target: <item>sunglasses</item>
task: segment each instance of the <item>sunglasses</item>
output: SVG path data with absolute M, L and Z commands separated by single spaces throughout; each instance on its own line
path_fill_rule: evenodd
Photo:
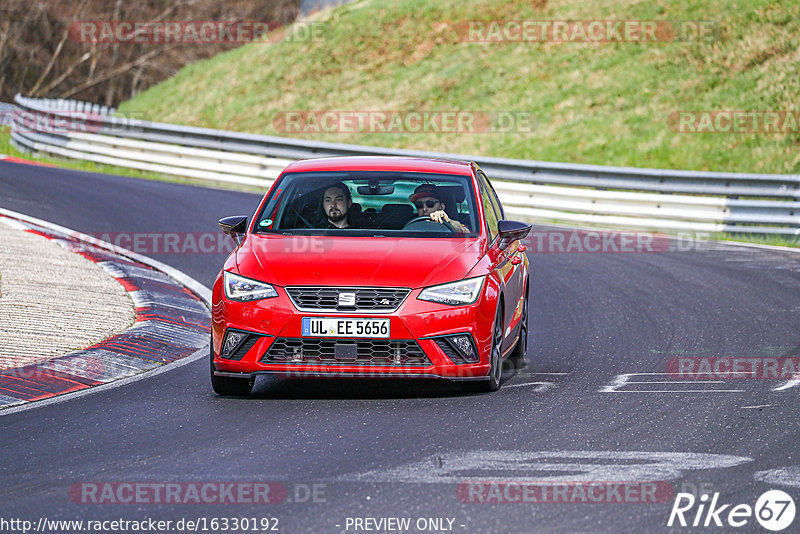
M 429 199 L 423 203 L 422 201 L 419 201 L 415 203 L 417 209 L 422 209 L 423 205 L 429 208 L 433 208 L 440 201 L 436 200 Z

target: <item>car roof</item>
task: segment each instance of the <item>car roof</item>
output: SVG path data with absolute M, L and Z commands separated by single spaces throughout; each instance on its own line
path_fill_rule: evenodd
M 468 176 L 471 175 L 471 162 L 428 158 L 385 156 L 345 156 L 343 157 L 329 157 L 309 159 L 295 161 L 285 168 L 284 172 L 342 171 L 388 171 L 425 172 Z

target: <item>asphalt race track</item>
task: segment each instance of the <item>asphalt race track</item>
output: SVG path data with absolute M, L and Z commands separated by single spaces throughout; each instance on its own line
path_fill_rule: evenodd
M 146 519 L 178 521 L 200 521 L 197 531 L 223 531 L 222 519 L 249 518 L 255 522 L 287 532 L 401 531 L 388 518 L 409 519 L 408 532 L 768 532 L 751 516 L 742 528 L 718 527 L 703 513 L 692 528 L 702 493 L 731 505 L 718 516 L 724 523 L 735 504 L 754 506 L 763 492 L 776 488 L 800 499 L 799 380 L 769 379 L 686 380 L 667 373 L 678 358 L 780 360 L 800 356 L 800 255 L 760 249 L 706 244 L 660 253 L 539 253 L 531 246 L 532 288 L 528 368 L 507 371 L 501 391 L 487 395 L 464 394 L 448 382 L 282 381 L 260 378 L 251 398 L 219 398 L 210 389 L 206 359 L 124 386 L 40 408 L 0 416 L 0 516 L 30 521 Z M 261 196 L 257 195 L 0 162 L 0 206 L 88 233 L 218 233 L 217 219 L 225 215 L 252 214 Z M 152 254 L 209 286 L 225 257 L 225 252 Z M 213 489 L 234 481 L 242 487 L 269 483 L 269 503 L 246 504 L 254 494 L 233 494 L 234 503 L 219 504 L 219 494 L 192 500 L 185 489 L 208 483 Z M 182 498 L 168 504 L 142 497 L 126 504 L 108 503 L 132 495 L 124 484 L 181 484 Z M 685 513 L 688 527 L 666 527 L 678 492 L 694 493 L 699 503 Z M 537 481 L 540 492 L 520 493 L 525 481 Z M 575 492 L 594 484 L 593 500 Z M 800 532 L 800 517 L 785 532 Z M 104 504 L 90 503 L 108 489 Z

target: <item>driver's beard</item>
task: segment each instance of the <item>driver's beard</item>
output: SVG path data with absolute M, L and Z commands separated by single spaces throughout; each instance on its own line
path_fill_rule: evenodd
M 340 211 L 339 210 L 338 215 L 333 215 L 329 214 L 328 216 L 328 220 L 332 223 L 336 223 L 341 221 L 345 219 L 347 215 L 345 212 Z

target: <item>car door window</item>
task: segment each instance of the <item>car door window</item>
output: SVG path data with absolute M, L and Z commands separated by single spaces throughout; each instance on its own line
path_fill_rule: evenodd
M 498 233 L 498 215 L 492 201 L 492 195 L 489 189 L 484 175 L 480 172 L 479 177 L 479 181 L 483 207 L 490 235 L 490 241 L 494 241 L 494 240 Z
M 499 220 L 505 219 L 504 211 L 497 195 L 491 183 L 482 171 L 481 174 L 485 181 L 487 185 L 488 192 L 493 206 L 494 207 Z

